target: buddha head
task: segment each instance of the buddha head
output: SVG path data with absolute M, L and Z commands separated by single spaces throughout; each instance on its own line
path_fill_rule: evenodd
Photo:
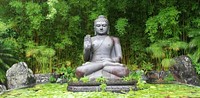
M 98 17 L 94 22 L 94 25 L 95 35 L 105 35 L 109 34 L 109 23 L 107 19 L 106 20 L 105 16 L 101 15 L 99 16 Z

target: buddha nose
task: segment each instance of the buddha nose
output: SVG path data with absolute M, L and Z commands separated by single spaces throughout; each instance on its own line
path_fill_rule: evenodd
M 103 30 L 103 27 L 101 27 L 100 30 Z

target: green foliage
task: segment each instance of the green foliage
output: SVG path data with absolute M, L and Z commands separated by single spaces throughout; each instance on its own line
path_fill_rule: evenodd
M 14 59 L 12 54 L 8 53 L 10 52 L 10 49 L 8 48 L 3 47 L 3 45 L 4 44 L 0 43 L 1 47 L 0 45 L 0 64 L 2 67 L 9 68 L 9 65 L 8 65 L 10 61 L 15 61 L 15 59 Z
M 12 51 L 9 47 L 5 47 L 5 46 L 0 40 L 0 82 L 3 82 L 1 83 L 5 82 L 6 74 L 6 70 L 15 63 L 17 62 L 16 58 L 12 55 Z
M 0 83 L 4 83 L 6 81 L 6 77 L 5 74 L 6 76 L 5 70 L 1 69 L 0 70 Z
M 36 30 L 38 30 L 40 27 L 41 22 L 43 21 L 43 17 L 41 11 L 42 9 L 40 5 L 36 3 L 31 2 L 27 2 L 26 5 L 26 13 L 29 18 L 30 23 L 30 27 Z
M 163 65 L 161 66 L 165 68 L 163 69 L 167 69 L 171 66 L 175 64 L 175 60 L 170 58 L 171 59 L 167 58 L 164 58 L 161 63 Z
M 144 71 L 142 70 L 139 70 L 135 71 L 131 73 L 127 76 L 122 78 L 123 81 L 128 81 L 135 80 L 139 80 L 144 73 Z
M 142 77 L 140 77 L 137 83 L 137 88 L 140 89 L 144 89 L 149 87 L 145 85 L 146 83 L 146 81 L 142 80 Z
M 174 76 L 173 77 L 172 73 L 169 73 L 164 79 L 164 81 L 168 82 L 173 81 L 175 81 Z
M 5 32 L 6 34 L 5 30 L 6 32 L 7 27 L 6 23 L 5 23 L 0 20 L 0 36 L 2 36 Z
M 128 81 L 137 80 L 137 88 L 140 89 L 144 89 L 148 87 L 149 86 L 144 85 L 146 84 L 146 81 L 143 80 L 142 77 L 145 73 L 143 70 L 139 70 L 135 71 L 130 74 L 129 75 L 129 76 L 121 78 L 124 80 L 122 81 Z
M 183 47 L 187 46 L 184 42 L 194 42 L 193 39 L 200 39 L 196 37 L 199 33 L 199 1 L 197 0 L 190 1 L 184 0 L 180 1 L 174 0 L 159 0 L 157 1 L 153 0 L 149 1 L 141 0 L 120 0 L 116 1 L 112 0 L 59 0 L 34 0 L 30 1 L 18 0 L 2 0 L 0 4 L 0 35 L 4 35 L 0 38 L 3 39 L 6 47 L 12 48 L 12 52 L 10 54 L 16 56 L 19 61 L 25 61 L 30 68 L 36 73 L 41 72 L 51 72 L 51 65 L 61 65 L 66 63 L 66 61 L 71 61 L 71 68 L 75 68 L 83 63 L 82 55 L 83 45 L 83 39 L 86 34 L 94 35 L 93 21 L 101 14 L 105 15 L 108 19 L 110 24 L 110 35 L 119 37 L 122 46 L 123 58 L 122 62 L 133 70 L 136 64 L 138 68 L 147 69 L 151 69 L 143 66 L 143 61 L 155 65 L 153 68 L 160 66 L 163 59 L 169 59 L 175 56 L 187 54 L 189 53 L 193 55 L 196 50 L 197 52 L 197 45 L 188 50 Z M 25 56 L 28 52 L 37 50 L 41 52 L 41 47 L 45 47 L 47 51 L 52 49 L 55 53 L 51 58 L 42 56 L 36 53 L 38 57 L 33 57 L 33 54 L 29 57 Z M 172 44 L 168 45 L 152 45 L 155 44 L 161 44 L 161 41 L 168 41 Z M 145 50 L 147 47 L 151 47 L 148 54 Z M 27 43 L 31 43 L 34 49 L 31 49 Z M 176 38 L 178 40 L 171 41 L 172 38 Z M 195 53 L 194 57 L 199 54 Z M 193 32 L 193 34 L 187 33 L 189 32 Z M 189 46 L 195 45 L 194 43 Z M 42 65 L 45 68 L 41 68 Z
M 105 92 L 107 85 L 106 83 L 101 83 L 100 87 L 102 92 Z
M 51 75 L 49 79 L 49 80 L 51 83 L 55 83 L 56 82 L 56 78 Z
M 152 63 L 143 61 L 143 62 L 140 69 L 143 70 L 144 70 L 145 74 L 147 71 L 153 70 L 153 64 Z
M 67 79 L 67 81 L 71 81 L 75 76 L 74 72 L 75 74 L 75 70 L 73 69 L 69 66 L 65 67 L 67 66 L 63 65 L 59 68 L 60 67 L 56 68 L 58 67 L 54 68 L 56 69 L 56 73 L 62 75 L 62 78 Z
M 128 81 L 137 80 L 137 88 L 140 89 L 145 89 L 149 87 L 145 85 L 146 83 L 147 82 L 143 80 L 142 77 L 145 73 L 143 70 L 138 70 L 134 72 L 133 72 L 130 74 L 128 75 L 130 76 L 124 77 L 123 78 L 124 81 Z
M 99 85 L 101 89 L 102 92 L 105 92 L 107 86 L 106 81 L 107 81 L 106 78 L 102 77 L 98 77 L 100 78 L 96 78 L 96 82 L 98 82 L 102 84 L 100 85 Z
M 9 5 L 16 10 L 17 15 L 18 14 L 22 13 L 22 11 L 23 7 L 24 7 L 22 2 L 20 1 L 16 1 L 14 0 L 10 2 Z
M 172 58 L 176 56 L 177 56 L 177 55 L 180 50 L 184 50 L 187 49 L 188 45 L 186 42 L 180 41 L 178 40 L 180 39 L 173 38 L 169 38 L 171 39 L 163 40 L 159 40 L 156 42 L 150 45 L 151 46 L 147 48 L 147 52 L 152 53 L 152 58 L 155 58 L 159 60 L 158 64 L 159 63 L 162 64 L 157 66 L 161 66 L 161 68 L 167 69 L 176 62 L 172 59 Z
M 191 49 L 191 54 L 189 55 L 192 60 L 198 74 L 200 74 L 200 28 L 199 30 L 200 24 L 200 18 L 196 18 L 198 19 L 194 19 L 194 21 L 192 22 L 194 26 L 190 31 L 188 34 L 192 39 L 189 43 L 190 51 Z
M 37 65 L 40 65 L 37 67 L 41 69 L 40 70 L 42 73 L 46 73 L 50 71 L 48 70 L 52 70 L 52 66 L 51 61 L 53 57 L 55 54 L 55 50 L 51 48 L 47 48 L 46 46 L 35 46 L 33 42 L 27 42 L 26 45 L 28 47 L 26 51 L 26 57 L 28 58 L 32 58 L 36 60 L 37 61 Z M 38 71 L 36 72 L 39 72 L 39 69 L 35 69 Z M 47 69 L 48 68 L 50 69 Z
M 176 55 L 176 51 L 177 52 L 182 49 L 186 49 L 188 48 L 188 44 L 186 42 L 180 41 L 178 41 L 180 40 L 175 38 L 172 38 L 164 40 L 159 40 L 156 42 L 150 45 L 151 46 L 147 48 L 147 52 L 149 52 L 153 54 L 152 57 L 155 58 L 171 57 L 174 55 Z M 173 51 L 173 55 L 172 53 Z
M 200 63 L 194 63 L 197 74 L 200 74 Z
M 58 0 L 48 0 L 47 3 L 49 7 L 48 6 L 49 14 L 47 14 L 46 19 L 53 19 L 55 15 L 56 13 L 57 15 L 57 9 L 56 11 L 55 6 L 58 2 Z
M 180 12 L 181 11 L 179 11 L 174 7 L 168 7 L 166 8 L 161 10 L 157 16 L 152 17 L 147 20 L 146 24 L 146 28 L 145 32 L 148 33 L 150 41 L 153 42 L 154 42 L 159 39 L 161 39 L 161 40 L 165 38 L 167 38 L 171 36 L 177 37 L 180 33 L 180 30 L 178 28 L 178 20 L 177 22 Z
M 129 76 L 123 77 L 122 80 L 125 81 L 130 81 L 134 79 L 133 77 L 135 76 L 130 75 Z
M 12 65 L 17 62 L 19 61 L 15 59 L 17 59 L 14 54 L 15 52 L 14 48 L 15 49 L 18 49 L 15 47 L 18 47 L 17 44 L 16 40 L 13 37 L 14 35 L 8 33 L 12 33 L 7 31 L 10 27 L 10 24 L 5 23 L 0 20 L 0 83 L 4 83 L 6 79 L 6 70 Z
M 85 76 L 79 79 L 84 83 L 85 83 L 89 82 L 89 78 Z
M 72 78 L 72 82 L 77 83 L 78 81 L 78 79 L 76 78 Z
M 106 81 L 106 78 L 102 77 L 98 77 L 100 78 L 96 78 L 96 82 L 103 83 L 107 82 Z
M 128 25 L 128 19 L 124 18 L 119 18 L 116 22 L 115 28 L 116 28 L 118 32 L 122 35 L 125 33 L 126 33 L 126 28 Z

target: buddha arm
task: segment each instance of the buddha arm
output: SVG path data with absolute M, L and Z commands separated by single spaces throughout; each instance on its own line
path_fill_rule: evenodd
M 84 49 L 83 53 L 84 51 L 84 60 L 85 62 L 90 61 L 90 50 Z
M 122 52 L 120 42 L 118 38 L 117 37 L 113 37 L 114 45 L 115 53 L 115 57 L 111 59 L 113 59 L 113 61 L 118 62 L 120 63 L 122 59 Z
M 86 35 L 84 39 L 84 51 L 83 49 L 84 56 L 84 60 L 85 62 L 90 61 L 91 51 L 91 39 L 90 35 Z

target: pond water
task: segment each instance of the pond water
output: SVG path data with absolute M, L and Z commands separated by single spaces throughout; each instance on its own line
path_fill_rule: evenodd
M 131 91 L 126 93 L 122 93 L 102 92 L 71 92 L 66 90 L 67 86 L 67 82 L 66 84 L 58 84 L 52 83 L 48 83 L 46 84 L 38 84 L 31 88 L 27 88 L 14 90 L 7 92 L 1 95 L 0 94 L 0 98 L 103 98 L 101 97 L 106 98 L 140 98 L 161 98 L 168 97 L 166 98 L 177 97 L 181 97 L 185 98 L 190 97 L 200 97 L 200 87 L 184 85 L 182 84 L 145 84 L 144 88 L 140 90 L 136 91 Z

